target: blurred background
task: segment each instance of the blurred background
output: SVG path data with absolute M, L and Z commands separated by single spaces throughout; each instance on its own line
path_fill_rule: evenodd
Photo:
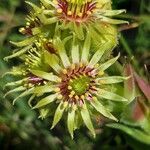
M 22 150 L 26 149 L 55 150 L 102 150 L 150 150 L 150 129 L 147 124 L 150 124 L 150 121 L 148 121 L 146 125 L 144 123 L 139 125 L 144 126 L 148 130 L 136 129 L 134 133 L 135 126 L 131 123 L 127 126 L 121 127 L 121 125 L 119 130 L 111 128 L 105 127 L 97 129 L 97 136 L 94 140 L 89 134 L 86 128 L 81 128 L 79 132 L 78 129 L 75 133 L 75 139 L 71 140 L 70 136 L 67 131 L 66 127 L 63 122 L 59 123 L 59 124 L 54 130 L 50 131 L 50 118 L 43 120 L 38 119 L 38 116 L 35 111 L 31 110 L 27 104 L 26 99 L 18 101 L 15 106 L 12 106 L 13 95 L 7 98 L 3 98 L 4 94 L 7 91 L 3 88 L 6 83 L 13 80 L 11 76 L 0 77 L 0 150 Z M 131 25 L 119 26 L 119 30 L 121 31 L 120 38 L 120 45 L 114 50 L 116 53 L 120 50 L 122 59 L 120 61 L 124 63 L 126 59 L 126 61 L 131 62 L 133 70 L 135 70 L 141 77 L 141 81 L 146 81 L 147 85 L 149 85 L 150 77 L 149 72 L 150 74 L 150 0 L 113 0 L 113 9 L 126 9 L 127 13 L 118 17 L 124 18 L 130 22 Z M 19 63 L 16 58 L 11 61 L 5 62 L 3 58 L 12 53 L 13 48 L 9 41 L 18 41 L 24 38 L 18 31 L 19 27 L 23 26 L 25 23 L 25 16 L 28 12 L 28 8 L 26 5 L 24 0 L 0 0 L 0 76 L 10 69 L 13 65 L 17 65 Z M 29 0 L 35 3 L 40 2 L 37 0 Z M 145 114 L 144 117 L 148 117 Z M 150 110 L 149 107 L 146 108 Z M 150 120 L 150 118 L 146 119 Z

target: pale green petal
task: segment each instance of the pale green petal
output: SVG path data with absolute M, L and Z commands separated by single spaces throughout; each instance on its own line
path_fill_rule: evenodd
M 120 53 L 118 56 L 109 60 L 98 67 L 98 70 L 103 71 L 105 70 L 115 63 L 120 56 Z
M 102 15 L 105 16 L 113 16 L 118 15 L 127 11 L 125 9 L 117 10 L 106 10 L 102 9 L 104 10 L 98 10 L 98 12 L 97 13 Z
M 61 58 L 63 64 L 65 68 L 69 67 L 70 66 L 70 62 L 65 50 L 64 44 L 62 42 L 58 37 L 55 41 L 55 46 L 59 53 L 59 55 Z
M 44 108 L 39 110 L 40 114 L 39 118 L 43 119 L 46 118 L 46 117 L 48 114 L 50 110 L 49 108 Z
M 91 44 L 91 40 L 89 32 L 88 31 L 86 37 L 82 51 L 81 61 L 83 62 L 87 62 L 88 60 L 89 53 Z
M 55 113 L 52 126 L 51 129 L 53 129 L 58 122 L 59 122 L 62 117 L 64 111 L 67 106 L 68 105 L 65 105 L 63 101 L 58 105 L 58 106 L 55 112 Z
M 85 103 L 84 103 L 82 108 L 81 109 L 81 115 L 84 122 L 88 129 L 90 130 L 94 137 L 95 137 L 95 131 L 91 120 L 89 112 Z
M 41 78 L 54 82 L 57 82 L 61 79 L 55 75 L 51 74 L 53 73 L 48 73 L 43 71 L 37 70 L 30 70 L 31 73 Z
M 50 5 L 54 7 L 56 7 L 54 3 L 50 0 L 40 0 L 42 4 L 43 2 L 44 6 L 49 7 L 50 7 Z
M 57 94 L 53 94 L 51 95 L 46 97 L 40 100 L 33 108 L 34 109 L 36 109 L 42 107 L 51 103 L 54 101 L 55 101 L 56 97 L 57 99 Z
M 24 40 L 19 42 L 13 42 L 11 41 L 9 42 L 16 46 L 19 47 L 28 46 L 32 44 L 33 44 L 33 43 L 36 38 L 34 37 L 29 37 Z
M 77 64 L 75 63 L 79 63 L 79 45 L 76 40 L 74 35 L 73 41 L 71 53 L 72 61 L 72 63 Z
M 30 94 L 32 94 L 32 92 L 34 88 L 35 87 L 32 88 L 27 90 L 22 93 L 17 97 L 13 100 L 13 105 L 14 105 L 16 101 L 20 98 L 24 97 Z
M 28 78 L 24 78 L 24 79 L 12 82 L 6 84 L 5 87 L 13 86 L 17 86 L 22 84 L 27 81 L 28 81 Z
M 110 100 L 115 101 L 123 102 L 127 102 L 128 100 L 123 97 L 120 96 L 114 93 L 101 89 L 100 89 L 97 96 L 100 97 Z
M 67 124 L 69 132 L 73 140 L 73 134 L 75 121 L 75 111 L 76 110 L 72 109 L 68 112 L 68 117 Z
M 123 82 L 125 80 L 129 79 L 129 77 L 117 76 L 112 76 L 108 77 L 105 77 L 97 78 L 96 81 L 101 83 L 99 84 L 100 86 L 102 82 L 102 84 L 111 84 Z
M 110 110 L 107 110 L 96 98 L 94 99 L 90 102 L 94 108 L 104 116 L 110 119 L 117 121 L 117 118 L 114 117 L 109 111 Z
M 18 92 L 26 90 L 27 89 L 23 86 L 19 86 L 21 87 L 18 87 L 14 89 L 7 92 L 4 96 L 5 97 L 10 94 L 16 92 Z
M 127 21 L 115 19 L 107 18 L 109 17 L 99 16 L 99 18 L 101 22 L 105 22 L 111 24 L 129 24 L 129 22 Z
M 34 11 L 40 13 L 42 9 L 37 6 L 34 4 L 28 1 L 25 1 L 26 3 L 32 7 Z
M 31 45 L 30 45 L 28 46 L 27 46 L 22 49 L 15 52 L 11 55 L 4 58 L 5 61 L 9 61 L 8 60 L 19 56 L 27 52 L 31 47 Z
M 31 102 L 32 102 L 36 95 L 33 94 L 33 96 L 32 94 L 28 101 L 28 104 L 31 108 L 32 106 Z
M 77 25 L 75 22 L 74 24 L 74 29 L 75 33 L 78 38 L 78 39 L 83 40 L 84 40 L 84 36 L 83 27 L 82 25 Z
M 95 51 L 97 52 L 95 53 L 90 61 L 89 65 L 87 66 L 92 67 L 99 62 L 102 56 L 105 52 L 106 51 L 110 50 L 110 48 L 111 50 L 113 46 L 111 42 L 109 41 L 105 43 L 100 46 L 99 50 Z
M 48 53 L 49 52 L 45 52 L 45 62 L 49 64 L 58 74 L 62 69 L 59 64 L 59 61 L 56 55 Z

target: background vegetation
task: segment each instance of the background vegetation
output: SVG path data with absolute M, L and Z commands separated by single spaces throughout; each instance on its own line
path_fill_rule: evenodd
M 100 128 L 104 125 L 100 124 L 96 132 L 98 133 L 96 139 L 91 138 L 87 130 L 83 127 L 80 131 L 76 131 L 74 141 L 71 139 L 63 122 L 56 127 L 53 131 L 49 130 L 50 126 L 50 118 L 43 120 L 37 119 L 37 115 L 36 112 L 31 110 L 27 104 L 26 100 L 20 100 L 14 107 L 12 104 L 13 94 L 11 97 L 3 98 L 6 89 L 3 88 L 6 82 L 13 80 L 10 76 L 6 76 L 0 79 L 0 149 L 4 150 L 13 149 L 34 149 L 42 149 L 46 150 L 48 149 L 57 150 L 61 149 L 68 150 L 85 150 L 122 150 L 130 149 L 139 150 L 143 149 L 146 150 L 150 149 L 150 115 L 142 114 L 145 121 L 135 121 L 141 125 L 139 126 L 136 124 L 123 118 L 124 125 L 117 126 L 120 130 L 115 129 L 115 125 L 112 124 L 108 127 Z M 150 33 L 150 0 L 113 0 L 113 7 L 120 9 L 122 8 L 127 10 L 127 14 L 120 16 L 130 21 L 130 26 L 120 26 L 119 29 L 121 31 L 120 38 L 120 45 L 115 49 L 115 53 L 121 52 L 120 62 L 130 64 L 132 65 L 132 70 L 134 70 L 142 77 L 137 81 L 137 85 L 141 81 L 146 81 L 148 87 L 150 81 Z M 1 75 L 10 69 L 14 65 L 19 63 L 16 58 L 9 62 L 4 62 L 3 58 L 11 53 L 14 48 L 12 46 L 8 41 L 18 41 L 22 39 L 22 35 L 18 32 L 18 28 L 24 25 L 24 18 L 28 11 L 24 0 L 0 0 L 0 75 Z M 142 99 L 146 100 L 149 91 L 148 88 L 143 89 L 139 87 L 143 94 Z M 149 113 L 150 108 L 147 102 L 145 108 Z M 35 3 L 39 0 L 30 0 Z M 130 109 L 133 109 L 132 105 Z

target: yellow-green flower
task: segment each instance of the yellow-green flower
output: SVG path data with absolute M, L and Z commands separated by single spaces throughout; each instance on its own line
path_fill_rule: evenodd
M 90 41 L 90 37 L 88 32 L 83 47 L 76 42 L 76 38 L 74 37 L 69 51 L 65 51 L 67 46 L 63 40 L 62 42 L 58 36 L 53 41 L 53 45 L 57 50 L 57 54 L 50 52 L 46 50 L 38 51 L 37 54 L 35 50 L 30 51 L 30 55 L 24 55 L 28 57 L 32 56 L 32 64 L 38 64 L 30 66 L 31 64 L 31 58 L 30 61 L 25 61 L 28 68 L 24 68 L 25 72 L 24 77 L 22 80 L 12 83 L 9 83 L 5 86 L 13 86 L 18 85 L 17 88 L 10 91 L 5 95 L 18 91 L 24 91 L 14 101 L 24 96 L 31 95 L 29 102 L 30 106 L 40 111 L 40 117 L 44 118 L 50 115 L 48 114 L 53 114 L 54 117 L 51 128 L 54 128 L 61 118 L 67 118 L 67 124 L 69 132 L 73 138 L 73 131 L 79 127 L 79 120 L 84 123 L 94 136 L 95 136 L 94 128 L 91 119 L 92 114 L 93 116 L 93 110 L 110 119 L 117 121 L 117 118 L 114 117 L 108 109 L 107 107 L 102 104 L 102 99 L 107 99 L 107 100 L 123 102 L 128 100 L 116 94 L 110 90 L 109 85 L 110 85 L 124 81 L 128 77 L 116 76 L 108 76 L 105 72 L 105 70 L 115 63 L 119 56 L 102 63 L 101 61 L 106 51 L 112 48 L 111 42 L 105 43 L 92 55 L 90 53 L 91 46 Z M 39 67 L 38 63 L 44 63 L 43 67 Z M 68 116 L 62 116 L 66 112 Z M 33 106 L 33 99 L 35 100 Z

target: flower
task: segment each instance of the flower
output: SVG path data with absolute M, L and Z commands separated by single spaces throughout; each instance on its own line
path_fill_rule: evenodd
M 110 90 L 109 85 L 110 85 L 124 81 L 128 77 L 116 76 L 110 76 L 104 71 L 108 68 L 114 63 L 115 63 L 119 56 L 102 63 L 101 59 L 107 50 L 112 48 L 111 42 L 106 43 L 101 46 L 92 56 L 90 52 L 91 45 L 89 41 L 91 39 L 88 32 L 83 46 L 84 47 L 80 47 L 76 42 L 75 35 L 73 38 L 73 42 L 71 45 L 70 56 L 66 50 L 68 45 L 65 45 L 65 42 L 56 37 L 51 44 L 56 48 L 57 52 L 56 54 L 49 51 L 47 49 L 43 50 L 34 49 L 30 50 L 30 54 L 24 54 L 26 58 L 32 56 L 32 60 L 28 61 L 25 59 L 26 65 L 29 67 L 24 67 L 25 72 L 24 76 L 22 80 L 7 84 L 6 86 L 11 86 L 18 85 L 18 87 L 10 91 L 5 95 L 18 91 L 24 91 L 14 100 L 14 104 L 17 99 L 27 95 L 31 95 L 29 101 L 29 105 L 34 109 L 38 109 L 40 113 L 40 117 L 43 118 L 47 117 L 51 112 L 54 116 L 54 117 L 51 129 L 59 122 L 65 112 L 67 113 L 67 124 L 69 132 L 73 139 L 73 133 L 75 129 L 79 127 L 79 120 L 82 120 L 83 122 L 91 132 L 95 136 L 94 128 L 90 117 L 95 111 L 108 118 L 117 121 L 117 118 L 111 114 L 107 107 L 102 104 L 102 99 L 105 99 L 113 101 L 126 102 L 126 99 L 116 94 Z M 35 99 L 36 103 L 33 107 L 33 99 Z M 38 67 L 42 65 L 44 67 Z

